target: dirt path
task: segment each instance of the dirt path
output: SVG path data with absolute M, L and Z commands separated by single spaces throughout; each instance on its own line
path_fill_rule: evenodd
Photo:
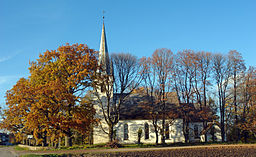
M 13 148 L 15 147 L 1 147 L 0 150 L 0 157 L 18 157 L 18 154 L 16 154 Z
M 56 150 L 34 151 L 17 151 L 16 149 L 15 153 L 19 155 L 30 154 L 74 154 L 91 153 L 102 153 L 121 152 L 128 152 L 147 151 L 152 151 L 171 150 L 175 150 L 188 149 L 211 148 L 223 148 L 243 148 L 243 147 L 255 149 L 256 151 L 256 144 L 244 144 L 238 145 L 240 144 L 237 144 L 233 145 L 214 145 L 196 146 L 191 146 L 173 147 L 169 147 L 151 148 L 127 148 L 109 149 L 92 149 L 74 150 Z

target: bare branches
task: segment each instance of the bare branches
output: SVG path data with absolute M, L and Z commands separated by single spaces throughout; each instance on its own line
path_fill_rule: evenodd
M 141 72 L 141 67 L 137 58 L 129 53 L 115 53 L 111 55 L 111 62 L 110 68 L 113 68 L 110 75 L 103 70 L 99 70 L 100 73 L 95 81 L 95 86 L 94 86 L 96 97 L 99 103 L 104 118 L 109 128 L 109 132 L 108 133 L 110 141 L 113 141 L 114 127 L 119 121 L 120 113 L 120 106 L 124 105 L 125 98 L 131 94 L 134 89 L 138 87 L 143 77 L 139 72 Z

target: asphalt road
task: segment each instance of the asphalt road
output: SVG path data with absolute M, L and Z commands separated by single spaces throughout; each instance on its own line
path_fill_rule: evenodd
M 9 146 L 11 147 L 1 147 L 0 150 L 0 157 L 18 157 L 18 155 L 13 151 L 13 147 Z

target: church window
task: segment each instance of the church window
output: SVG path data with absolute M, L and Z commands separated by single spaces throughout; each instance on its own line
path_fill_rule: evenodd
M 128 135 L 128 124 L 124 124 L 124 140 L 128 140 L 129 136 Z
M 165 138 L 168 139 L 170 138 L 169 133 L 169 125 L 170 124 L 166 123 L 165 128 Z
M 198 125 L 194 125 L 194 136 L 195 138 L 199 138 L 199 136 Z
M 145 123 L 144 127 L 145 131 L 144 129 L 145 135 L 145 139 L 149 139 L 149 127 L 148 123 Z

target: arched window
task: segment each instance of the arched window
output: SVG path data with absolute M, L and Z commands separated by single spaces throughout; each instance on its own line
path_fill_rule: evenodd
M 124 124 L 124 140 L 128 140 L 129 136 L 128 135 L 128 124 Z
M 195 138 L 199 138 L 199 136 L 198 125 L 194 125 L 194 136 Z
M 165 128 L 165 138 L 168 139 L 170 138 L 169 133 L 169 125 L 170 124 L 166 123 Z
M 145 139 L 149 139 L 149 127 L 148 123 L 145 123 L 144 128 L 145 135 Z

